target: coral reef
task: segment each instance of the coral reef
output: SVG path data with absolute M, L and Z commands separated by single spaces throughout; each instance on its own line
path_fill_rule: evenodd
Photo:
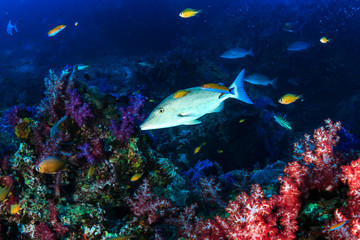
M 358 141 L 348 131 L 342 130 L 340 122 L 325 121 L 327 126 L 315 130 L 313 136 L 306 135 L 294 144 L 293 161 L 288 163 L 279 161 L 259 171 L 234 170 L 224 174 L 219 163 L 209 160 L 199 161 L 192 169 L 185 171 L 181 167 L 189 164 L 185 154 L 182 162 L 173 162 L 152 148 L 153 138 L 139 131 L 138 125 L 144 116 L 142 112 L 145 99 L 140 93 L 130 94 L 128 103 L 125 107 L 114 94 L 111 101 L 101 104 L 97 101 L 105 98 L 105 93 L 95 93 L 94 87 L 78 80 L 76 68 L 68 67 L 57 75 L 53 70 L 45 80 L 45 97 L 35 113 L 32 107 L 15 106 L 4 112 L 1 121 L 1 129 L 8 137 L 12 147 L 1 145 L 1 162 L 2 166 L 0 179 L 1 239 L 84 239 L 106 239 L 116 236 L 143 239 L 290 239 L 356 239 L 360 237 L 359 202 L 360 159 L 357 155 Z M 37 170 L 40 164 L 47 164 L 48 157 L 54 157 L 66 167 L 50 175 Z M 176 138 L 185 142 L 189 131 Z M 340 228 L 332 230 L 333 225 L 344 223 Z M 14 211 L 18 203 L 21 207 Z
M 340 122 L 333 124 L 330 120 L 326 120 L 327 128 L 321 127 L 314 132 L 313 139 L 308 134 L 301 140 L 294 144 L 294 155 L 295 161 L 290 163 L 285 167 L 283 176 L 279 176 L 280 186 L 279 192 L 266 199 L 262 189 L 257 183 L 252 186 L 250 195 L 244 192 L 238 195 L 234 200 L 229 202 L 225 209 L 227 213 L 227 217 L 216 216 L 207 220 L 195 215 L 196 204 L 186 208 L 175 218 L 171 216 L 168 222 L 178 227 L 178 234 L 183 237 L 193 239 L 294 239 L 298 237 L 313 239 L 317 236 L 322 236 L 328 239 L 357 239 L 359 235 L 359 222 L 357 218 L 359 206 L 358 193 L 359 189 L 358 180 L 360 160 L 346 159 L 344 154 L 334 152 L 335 147 L 339 140 L 337 133 L 341 128 Z M 307 226 L 308 221 L 300 222 L 305 218 L 298 218 L 301 211 L 306 209 L 302 207 L 309 201 L 325 202 L 319 198 L 319 194 L 323 198 L 336 198 L 336 202 L 347 200 L 347 204 L 337 209 L 338 204 L 328 205 L 333 214 L 330 221 L 326 218 L 320 218 L 316 221 L 310 221 L 314 226 Z M 344 226 L 333 231 L 329 231 L 330 227 L 345 220 L 349 220 Z M 348 185 L 347 199 L 341 194 L 337 194 Z M 316 226 L 320 229 L 316 232 L 308 230 Z M 344 185 L 340 185 L 341 178 Z M 345 165 L 351 161 L 351 165 Z
M 107 105 L 100 111 L 94 102 L 87 102 L 87 85 L 77 79 L 77 72 L 75 68 L 68 67 L 57 75 L 53 70 L 45 80 L 45 97 L 36 112 L 24 106 L 15 106 L 3 113 L 1 121 L 3 132 L 8 134 L 16 149 L 3 151 L 2 160 L 2 191 L 4 197 L 0 205 L 3 210 L 1 214 L 1 236 L 5 239 L 40 239 L 79 239 L 85 234 L 88 239 L 106 239 L 110 236 L 137 234 L 147 236 L 153 234 L 153 230 L 136 231 L 127 210 L 119 216 L 125 219 L 119 224 L 119 217 L 107 209 L 128 209 L 128 202 L 124 200 L 126 196 L 130 196 L 141 182 L 130 182 L 131 176 L 140 172 L 150 176 L 153 184 L 169 181 L 176 175 L 174 166 L 164 159 L 166 173 L 163 171 L 146 140 L 140 142 L 139 137 L 147 138 L 138 134 L 138 123 L 142 118 L 141 110 L 145 99 L 138 93 L 130 96 L 129 106 L 120 105 L 115 101 Z M 52 175 L 37 172 L 37 165 L 51 155 L 66 163 L 66 168 Z M 11 205 L 18 202 L 21 206 L 19 213 L 13 216 L 9 213 Z M 115 119 L 118 127 L 115 132 L 110 119 Z M 159 205 L 167 213 L 167 207 Z M 87 174 L 92 167 L 93 174 Z

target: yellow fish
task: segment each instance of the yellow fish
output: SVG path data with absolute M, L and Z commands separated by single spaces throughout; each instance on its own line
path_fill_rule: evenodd
M 0 202 L 4 201 L 7 197 L 13 185 L 13 183 L 11 183 L 9 187 L 4 187 L 0 189 Z
M 207 145 L 206 144 L 206 142 L 203 143 L 199 146 L 195 148 L 194 153 L 195 154 L 197 154 L 200 150 L 202 147 L 203 146 Z
M 95 165 L 93 164 L 91 164 L 88 170 L 87 177 L 89 179 L 93 176 L 95 169 Z
M 245 122 L 246 119 L 245 118 L 240 120 L 239 119 L 239 123 L 241 123 Z
M 218 148 L 217 153 L 221 153 L 219 154 L 223 153 L 223 150 L 219 149 Z
M 201 12 L 203 10 L 197 10 L 189 8 L 184 9 L 182 12 L 180 12 L 179 16 L 183 18 L 189 18 L 195 16 Z
M 188 90 L 180 90 L 178 91 L 173 94 L 173 98 L 181 98 L 187 95 L 189 92 Z
M 52 29 L 48 32 L 48 36 L 51 37 L 55 36 L 56 34 L 63 30 L 66 26 L 67 25 L 58 25 L 58 26 Z
M 205 84 L 201 86 L 201 89 L 212 91 L 223 93 L 232 93 L 233 95 L 233 91 L 234 89 L 233 88 L 231 89 L 227 87 L 220 84 L 212 83 L 207 83 L 209 84 Z
M 133 175 L 130 180 L 132 182 L 134 182 L 138 180 L 142 177 L 144 173 L 138 173 L 134 175 Z
M 177 150 L 181 149 L 183 146 L 183 144 L 181 144 L 175 149 Z
M 330 40 L 330 39 L 325 38 L 327 37 L 322 37 L 320 40 L 320 42 L 325 44 L 331 41 Z
M 62 160 L 59 158 L 55 156 L 49 156 L 42 161 L 36 166 L 36 170 L 41 173 L 51 174 L 55 174 L 60 171 L 63 170 L 68 162 L 69 161 Z
M 329 231 L 332 231 L 340 228 L 345 225 L 348 221 L 349 220 L 344 220 L 346 221 L 343 221 L 330 227 Z
M 14 215 L 15 214 L 16 214 L 20 211 L 21 207 L 21 205 L 19 204 L 12 204 L 10 207 L 10 214 Z
M 281 97 L 278 101 L 279 103 L 284 104 L 290 104 L 303 97 L 301 96 L 303 95 L 289 94 L 285 94 L 285 95 Z

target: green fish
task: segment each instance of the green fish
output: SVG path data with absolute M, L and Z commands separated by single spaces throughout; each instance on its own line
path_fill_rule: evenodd
M 284 119 L 286 118 L 279 115 L 274 114 L 273 116 L 276 122 L 281 126 L 289 130 L 293 130 L 292 129 L 290 122 L 286 119 Z
M 80 71 L 84 70 L 89 67 L 89 65 L 79 64 L 77 65 L 76 66 L 77 70 Z
M 252 100 L 247 95 L 243 87 L 245 69 L 243 69 L 228 89 L 234 89 L 233 94 L 226 94 L 207 90 L 200 87 L 195 87 L 184 90 L 189 92 L 178 99 L 172 94 L 166 98 L 155 108 L 144 122 L 140 126 L 141 130 L 146 130 L 166 128 L 182 125 L 192 125 L 202 123 L 197 119 L 209 113 L 217 112 L 221 111 L 225 100 L 229 98 L 234 98 L 249 104 L 253 104 Z

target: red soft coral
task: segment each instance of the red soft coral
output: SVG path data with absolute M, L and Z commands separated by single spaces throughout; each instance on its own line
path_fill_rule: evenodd
M 69 229 L 60 222 L 59 222 L 57 218 L 58 216 L 58 212 L 52 200 L 48 200 L 50 216 L 51 227 L 52 226 L 54 231 L 60 236 L 62 237 L 67 233 Z
M 149 183 L 146 178 L 143 183 L 135 193 L 133 198 L 126 197 L 125 199 L 128 203 L 132 212 L 135 217 L 133 223 L 137 222 L 137 223 L 141 222 L 144 224 L 141 224 L 145 231 L 150 230 L 150 226 L 156 222 L 161 218 L 170 214 L 174 214 L 177 210 L 177 208 L 173 207 L 170 201 L 162 198 L 158 197 L 151 192 L 151 188 Z

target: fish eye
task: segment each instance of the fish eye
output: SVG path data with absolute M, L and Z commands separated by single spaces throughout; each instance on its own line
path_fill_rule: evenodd
M 163 113 L 165 110 L 162 108 L 161 107 L 158 111 L 159 113 Z
M 36 171 L 40 172 L 41 169 L 38 165 L 36 168 Z

